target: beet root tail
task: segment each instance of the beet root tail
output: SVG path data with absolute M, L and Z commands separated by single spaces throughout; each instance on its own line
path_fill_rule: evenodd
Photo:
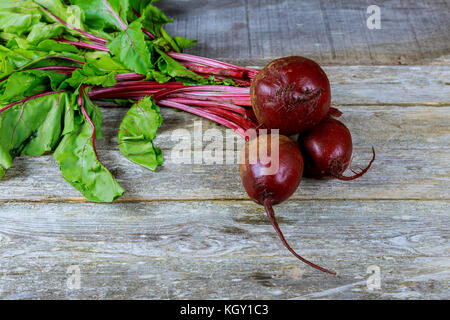
M 343 176 L 342 174 L 336 175 L 334 175 L 334 177 L 340 180 L 347 181 L 354 180 L 359 178 L 365 174 L 370 168 L 375 159 L 376 156 L 374 147 L 372 147 L 373 156 L 370 162 L 366 168 L 361 170 L 359 173 L 356 173 L 352 168 L 351 171 L 356 174 L 352 176 Z
M 276 219 L 272 205 L 270 199 L 266 199 L 264 202 L 264 206 L 268 217 L 271 223 L 278 235 L 285 247 L 298 259 L 314 268 L 323 272 L 335 275 L 337 273 L 329 270 L 319 266 L 307 260 L 296 253 L 290 246 L 287 242 L 283 234 L 280 229 Z
M 330 107 L 328 114 L 329 115 L 337 118 L 342 116 L 343 114 L 340 110 L 334 107 Z

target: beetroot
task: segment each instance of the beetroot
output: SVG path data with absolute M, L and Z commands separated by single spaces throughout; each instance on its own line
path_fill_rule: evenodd
M 319 124 L 313 128 L 301 134 L 298 140 L 300 149 L 304 157 L 305 163 L 305 176 L 318 178 L 329 177 L 333 177 L 342 180 L 353 180 L 359 178 L 367 172 L 375 159 L 375 152 L 373 148 L 373 157 L 368 166 L 357 173 L 351 169 L 356 174 L 349 177 L 343 175 L 344 171 L 351 165 L 352 149 L 352 138 L 349 130 L 343 123 L 333 118 L 328 117 Z
M 330 108 L 331 94 L 329 81 L 326 74 L 317 63 L 307 58 L 296 56 L 292 56 L 275 60 L 260 71 L 251 84 L 251 100 L 253 109 L 259 123 L 270 129 L 279 129 L 281 134 L 290 135 L 302 132 L 316 126 L 328 113 Z
M 261 135 L 245 144 L 241 154 L 240 174 L 244 186 L 251 199 L 264 206 L 268 217 L 270 221 L 285 247 L 297 258 L 307 264 L 321 271 L 333 274 L 335 273 L 316 265 L 297 254 L 290 246 L 285 239 L 278 225 L 272 206 L 280 203 L 288 199 L 297 189 L 302 177 L 303 171 L 303 158 L 301 153 L 295 143 L 286 136 L 277 136 L 279 144 L 278 152 L 272 153 L 272 135 L 268 135 Z M 260 156 L 251 156 L 249 152 L 263 149 L 263 155 L 267 155 L 267 161 L 262 161 Z M 264 171 L 274 166 L 276 160 L 278 163 L 278 170 L 272 174 Z

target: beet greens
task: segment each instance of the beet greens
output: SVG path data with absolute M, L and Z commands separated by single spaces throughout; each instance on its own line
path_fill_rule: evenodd
M 99 202 L 112 202 L 125 192 L 98 157 L 94 142 L 101 137 L 101 110 L 91 101 L 101 99 L 121 99 L 135 102 L 124 118 L 119 131 L 119 150 L 127 159 L 154 171 L 164 161 L 161 152 L 152 142 L 162 121 L 157 104 L 186 111 L 217 122 L 235 130 L 241 136 L 246 137 L 246 130 L 258 126 L 252 119 L 248 86 L 258 71 L 184 53 L 181 51 L 197 42 L 177 36 L 172 37 L 164 29 L 164 24 L 173 22 L 149 0 L 110 1 L 104 0 L 3 0 L 0 7 L 0 179 L 12 165 L 13 158 L 22 155 L 39 155 L 53 151 L 64 178 L 89 200 Z

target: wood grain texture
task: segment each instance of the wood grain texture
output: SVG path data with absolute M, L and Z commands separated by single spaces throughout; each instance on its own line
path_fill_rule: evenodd
M 140 299 L 144 298 L 159 299 L 318 299 L 329 298 L 352 299 L 447 299 L 449 294 L 448 287 L 450 258 L 448 236 L 450 220 L 447 201 L 290 201 L 276 207 L 281 227 L 294 248 L 308 258 L 338 272 L 340 276 L 335 277 L 318 272 L 296 260 L 283 247 L 265 216 L 262 208 L 249 201 L 221 202 L 187 202 L 121 203 L 112 205 L 84 204 L 48 204 L 0 203 L 0 298 L 7 299 L 66 298 L 73 299 Z M 366 286 L 367 269 L 371 264 L 381 268 L 381 290 L 369 291 Z M 68 268 L 74 265 L 79 266 L 81 273 L 81 287 L 78 291 L 67 288 Z
M 293 0 L 274 1 L 270 0 L 198 0 L 194 1 L 178 0 L 164 0 L 157 4 L 176 21 L 166 29 L 175 34 L 199 40 L 199 44 L 189 52 L 209 57 L 246 60 L 251 59 L 258 59 L 265 62 L 276 57 L 291 55 L 300 55 L 312 58 L 323 64 L 353 65 L 358 64 L 415 64 L 428 63 L 450 53 L 450 13 L 448 0 L 427 0 L 423 1 L 407 0 L 377 1 L 381 11 L 381 30 L 369 30 L 366 23 L 369 16 L 366 9 L 375 2 L 368 0 L 341 0 L 337 1 Z

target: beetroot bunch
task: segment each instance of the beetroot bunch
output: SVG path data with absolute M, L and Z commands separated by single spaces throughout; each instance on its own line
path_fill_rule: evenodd
M 352 142 L 350 131 L 343 123 L 333 118 L 342 115 L 337 109 L 331 107 L 330 83 L 325 73 L 317 63 L 304 57 L 293 56 L 275 60 L 258 73 L 251 85 L 251 100 L 253 109 L 260 126 L 272 130 L 279 129 L 278 143 L 279 147 L 276 153 L 270 146 L 273 142 L 271 133 L 267 136 L 261 135 L 246 144 L 242 152 L 244 158 L 239 168 L 244 187 L 251 198 L 265 207 L 268 217 L 280 238 L 289 251 L 302 261 L 321 271 L 334 274 L 334 272 L 316 265 L 298 255 L 286 241 L 277 223 L 272 206 L 286 200 L 296 191 L 303 176 L 318 178 L 332 177 L 342 180 L 353 180 L 359 178 L 368 171 L 375 158 L 374 149 L 372 159 L 367 167 L 357 172 L 351 168 Z M 249 158 L 250 150 L 265 149 L 270 161 L 259 159 L 251 162 Z M 277 161 L 279 170 L 272 174 L 267 174 L 268 169 Z M 353 172 L 354 176 L 343 176 L 348 167 Z M 298 134 L 297 145 L 289 136 Z

